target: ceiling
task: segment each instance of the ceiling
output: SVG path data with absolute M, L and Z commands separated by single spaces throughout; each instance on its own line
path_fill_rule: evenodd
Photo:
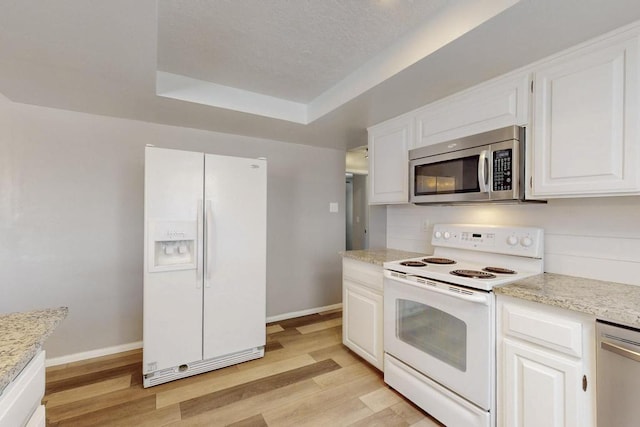
M 640 19 L 640 2 L 634 0 L 297 0 L 63 0 L 0 0 L 0 93 L 17 102 L 85 112 L 347 150 L 365 144 L 367 127 L 524 65 L 579 42 Z

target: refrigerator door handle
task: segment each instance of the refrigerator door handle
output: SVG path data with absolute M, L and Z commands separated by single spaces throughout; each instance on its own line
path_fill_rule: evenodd
M 204 232 L 203 227 L 203 200 L 199 198 L 197 205 L 197 229 L 199 238 L 196 241 L 196 288 L 199 289 L 202 287 L 203 275 L 203 243 L 202 245 Z
M 211 243 L 213 242 L 213 238 L 210 239 L 210 234 L 213 229 L 212 225 L 213 221 L 213 217 L 212 204 L 211 200 L 206 200 L 205 205 L 205 255 L 205 278 L 204 282 L 205 288 L 211 288 L 211 283 L 210 285 L 212 266 L 211 262 L 212 256 Z

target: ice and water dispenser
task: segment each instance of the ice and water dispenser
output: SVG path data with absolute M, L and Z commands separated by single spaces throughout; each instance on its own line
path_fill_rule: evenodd
M 156 272 L 180 270 L 195 269 L 197 265 L 197 221 L 150 221 L 148 233 L 149 233 L 148 267 L 150 272 Z

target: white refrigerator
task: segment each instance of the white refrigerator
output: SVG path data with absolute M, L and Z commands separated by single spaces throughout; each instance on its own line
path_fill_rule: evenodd
M 148 387 L 264 356 L 266 311 L 266 160 L 233 157 L 166 149 L 148 146 L 145 152 L 143 357 L 144 386 Z

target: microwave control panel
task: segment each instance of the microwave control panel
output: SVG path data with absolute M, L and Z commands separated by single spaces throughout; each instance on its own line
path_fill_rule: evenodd
M 504 149 L 502 150 L 493 151 L 493 191 L 508 191 L 513 189 L 513 172 L 512 168 L 513 160 L 513 149 Z

